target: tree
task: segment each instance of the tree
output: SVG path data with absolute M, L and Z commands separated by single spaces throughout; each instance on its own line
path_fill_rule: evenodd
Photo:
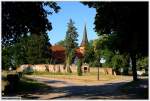
M 82 67 L 81 69 L 82 64 L 82 60 L 80 59 L 78 59 L 77 62 L 77 70 L 78 76 L 82 76 Z
M 38 36 L 40 35 L 30 35 L 32 36 L 27 36 L 27 37 L 22 39 L 21 42 L 21 46 L 22 44 L 21 49 L 22 47 L 25 52 L 26 59 L 27 63 L 32 64 L 48 63 L 50 56 L 50 50 L 49 52 L 48 47 L 50 47 L 50 44 L 48 44 L 48 40 L 46 40 L 46 38 L 42 35 Z
M 147 56 L 148 54 L 148 2 L 86 2 L 83 4 L 86 4 L 90 7 L 92 7 L 96 9 L 97 13 L 96 15 L 94 25 L 95 23 L 95 30 L 100 33 L 97 35 L 105 34 L 112 34 L 112 37 L 115 33 L 116 34 L 114 38 L 120 39 L 118 40 L 114 40 L 113 43 L 117 43 L 112 46 L 116 49 L 114 50 L 118 50 L 122 53 L 125 52 L 129 54 L 132 60 L 132 66 L 133 76 L 133 80 L 137 80 L 136 63 L 136 56 Z
M 51 56 L 50 51 L 49 49 L 48 51 L 48 47 L 50 47 L 50 44 L 48 44 L 48 40 L 46 40 L 46 39 L 43 35 L 42 33 L 42 35 L 38 36 L 40 35 L 33 35 L 27 36 L 23 38 L 18 42 L 14 44 L 11 46 L 3 48 L 2 53 L 2 68 L 5 69 L 6 69 L 11 66 L 12 68 L 13 66 L 15 70 L 16 67 L 18 67 L 23 64 L 33 64 L 48 63 Z
M 53 12 L 57 13 L 59 11 L 60 7 L 54 2 L 2 2 L 2 64 L 3 68 L 8 68 L 9 66 L 13 66 L 15 67 L 21 65 L 19 64 L 28 63 L 47 63 L 48 61 L 49 56 L 51 55 L 50 52 L 49 48 L 50 44 L 48 41 L 49 40 L 46 31 L 50 30 L 52 29 L 51 24 L 48 20 L 47 17 L 48 14 L 52 14 Z M 43 8 L 45 7 L 49 8 L 47 9 Z M 35 36 L 38 35 L 40 36 Z M 44 61 L 46 60 L 47 62 Z
M 28 33 L 33 34 L 41 35 L 42 34 L 46 34 L 46 30 L 47 31 L 52 29 L 51 23 L 48 21 L 47 16 L 48 14 L 52 14 L 54 10 L 57 13 L 59 11 L 60 7 L 54 2 L 2 2 L 2 45 L 3 47 L 9 45 L 10 45 L 17 42 L 21 37 L 26 36 L 27 36 Z M 49 10 L 44 9 L 45 6 L 49 7 Z
M 103 64 L 102 65 L 102 66 L 111 67 L 112 67 L 111 62 L 111 60 L 114 55 L 114 53 L 108 49 L 106 47 L 105 49 L 101 49 L 100 54 L 101 57 L 105 58 L 106 62 Z
M 89 63 L 91 66 L 93 62 L 94 62 L 95 58 L 94 46 L 93 45 L 93 40 L 90 40 L 90 41 L 86 47 L 85 46 L 85 51 L 83 61 L 85 63 Z
M 127 74 L 129 73 L 127 72 L 129 65 L 128 67 L 128 62 L 129 58 L 125 55 L 121 54 L 118 53 L 120 52 L 116 52 L 112 58 L 111 59 L 111 64 L 113 68 L 113 70 L 116 70 L 114 71 L 119 72 L 120 69 L 123 69 L 122 73 L 125 72 L 123 73 Z
M 74 58 L 75 49 L 77 46 L 78 45 L 76 41 L 77 41 L 78 34 L 76 30 L 77 30 L 75 26 L 74 25 L 74 21 L 73 23 L 72 19 L 70 19 L 68 24 L 68 28 L 66 34 L 65 40 L 65 44 L 66 52 L 65 50 L 66 54 L 66 66 L 69 73 L 70 71 L 70 64 L 72 63 L 72 59 Z
M 56 45 L 60 45 L 64 47 L 65 47 L 65 40 L 62 40 L 58 42 L 57 41 Z
M 148 57 L 142 57 L 138 59 L 137 62 L 137 68 L 138 70 L 143 69 L 148 70 Z
M 7 69 L 12 65 L 10 61 L 11 61 L 11 56 L 10 47 L 5 48 L 7 47 L 3 48 L 2 51 L 2 69 L 5 70 Z

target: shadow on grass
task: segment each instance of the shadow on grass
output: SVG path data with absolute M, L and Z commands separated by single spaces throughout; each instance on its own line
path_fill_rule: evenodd
M 137 96 L 137 97 L 145 99 L 149 99 L 148 98 L 149 93 L 148 95 L 148 90 L 149 86 L 148 88 L 149 83 L 148 85 L 148 79 L 138 79 L 140 80 L 130 82 L 125 84 L 126 85 L 121 86 L 120 89 L 121 91 L 127 94 L 136 94 Z
M 44 91 L 48 91 L 51 90 L 51 87 L 46 85 L 42 83 L 40 83 L 35 80 L 30 79 L 25 77 L 22 77 L 17 85 L 17 87 L 15 89 L 14 93 L 13 93 L 10 95 L 7 96 L 19 96 L 23 98 L 24 99 L 36 99 L 40 97 L 36 96 L 32 96 L 32 94 L 38 93 L 36 92 L 43 93 Z
M 26 93 L 40 90 L 50 89 L 52 88 L 42 83 L 40 83 L 35 80 L 30 79 L 25 77 L 23 77 L 20 81 L 20 82 L 19 86 L 21 86 L 17 88 L 17 91 L 20 92 L 28 92 Z

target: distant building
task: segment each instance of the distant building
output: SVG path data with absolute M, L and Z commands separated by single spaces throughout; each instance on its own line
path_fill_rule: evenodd
M 65 47 L 64 47 L 60 45 L 55 45 L 51 47 L 52 53 L 52 60 L 56 63 L 64 63 L 65 61 Z M 85 51 L 85 47 L 88 43 L 87 32 L 86 27 L 86 23 L 84 27 L 83 37 L 80 45 L 79 48 L 78 47 L 75 51 L 75 55 L 76 55 L 75 59 L 78 58 L 83 58 Z
M 55 45 L 51 47 L 52 55 L 52 59 L 54 63 L 63 63 L 65 59 L 65 48 L 63 46 L 59 45 Z
M 88 41 L 87 34 L 86 25 L 85 23 L 84 29 L 83 36 L 81 44 L 79 48 L 79 50 L 82 54 L 83 56 L 84 54 L 86 45 L 88 45 Z

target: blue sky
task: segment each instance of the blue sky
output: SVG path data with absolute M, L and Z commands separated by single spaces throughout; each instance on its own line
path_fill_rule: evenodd
M 79 2 L 67 2 L 63 1 L 65 2 L 57 2 L 58 4 L 61 8 L 61 9 L 58 13 L 48 16 L 48 18 L 52 24 L 53 29 L 49 32 L 48 31 L 48 35 L 50 39 L 50 43 L 53 45 L 59 41 L 64 39 L 66 34 L 67 28 L 67 23 L 68 23 L 70 18 L 76 23 L 74 24 L 77 29 L 77 31 L 79 35 L 78 39 L 78 43 L 80 44 L 82 39 L 83 34 L 83 30 L 85 22 L 86 22 L 87 31 L 88 35 L 88 40 L 91 40 L 96 38 L 97 37 L 96 33 L 93 28 L 94 28 L 94 20 L 96 12 L 96 10 L 92 8 L 88 8 L 90 7 L 84 5 Z

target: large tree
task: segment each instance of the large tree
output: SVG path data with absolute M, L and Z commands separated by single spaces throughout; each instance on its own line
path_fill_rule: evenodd
M 34 35 L 36 34 L 28 36 L 27 36 L 23 38 L 16 43 L 11 46 L 7 47 L 4 47 L 2 50 L 2 68 L 4 69 L 8 69 L 10 67 L 14 67 L 14 70 L 17 66 L 18 67 L 23 64 L 35 64 L 48 63 L 51 55 L 50 53 L 51 53 L 48 48 L 50 47 L 50 44 L 43 35 Z
M 66 55 L 66 63 L 67 71 L 70 72 L 70 68 L 69 67 L 72 62 L 73 57 L 74 58 L 75 53 L 75 49 L 78 45 L 77 42 L 78 38 L 77 40 L 78 35 L 77 31 L 75 30 L 77 30 L 75 26 L 74 25 L 74 21 L 73 23 L 72 19 L 70 19 L 68 24 L 68 28 L 66 34 L 65 41 Z
M 49 49 L 48 51 L 48 47 L 50 47 L 50 43 L 48 43 L 48 42 L 44 36 L 42 35 L 30 35 L 32 36 L 28 36 L 22 39 L 21 40 L 19 44 L 22 45 L 19 47 L 23 48 L 21 49 L 25 51 L 24 52 L 25 58 L 28 64 L 36 64 L 47 63 L 49 62 L 50 54 L 51 56 Z
M 95 19 L 95 30 L 101 34 L 98 35 L 105 34 L 111 34 L 111 44 L 115 50 L 119 50 L 120 52 L 124 52 L 129 53 L 130 56 L 132 60 L 132 66 L 133 76 L 133 80 L 137 80 L 136 63 L 136 57 L 141 56 L 147 56 L 148 54 L 148 2 L 86 2 L 83 4 L 88 4 L 89 7 L 94 7 L 96 10 L 97 11 Z
M 52 14 L 53 12 L 57 13 L 60 8 L 55 2 L 2 2 L 2 41 L 1 39 L 2 45 L 2 68 L 7 68 L 10 66 L 19 66 L 20 64 L 29 63 L 33 64 L 38 63 L 46 63 L 45 60 L 47 60 L 50 56 L 50 50 L 48 50 L 49 46 L 50 46 L 49 39 L 47 33 L 47 31 L 51 30 L 52 28 L 51 24 L 47 18 L 48 14 Z
M 46 30 L 47 31 L 52 29 L 51 23 L 48 21 L 47 16 L 48 14 L 52 14 L 54 10 L 54 12 L 59 12 L 57 11 L 61 8 L 54 2 L 2 2 L 2 45 L 3 47 L 17 42 L 21 37 L 25 36 L 29 33 L 31 34 L 35 34 L 39 35 L 42 34 L 46 34 Z M 44 9 L 44 7 L 49 7 L 49 11 L 48 9 Z

